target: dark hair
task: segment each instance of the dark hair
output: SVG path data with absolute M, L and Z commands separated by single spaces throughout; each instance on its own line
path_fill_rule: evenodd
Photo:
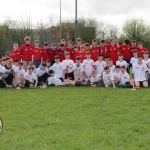
M 108 59 L 109 57 L 110 56 L 105 56 L 105 59 Z
M 53 58 L 55 59 L 59 59 L 59 56 L 57 55 Z
M 103 58 L 103 54 L 99 54 L 99 58 L 100 57 L 102 56 Z
M 50 62 L 51 64 L 51 60 L 46 60 L 46 62 Z
M 120 67 L 121 66 L 117 65 L 114 67 L 119 69 Z
M 60 47 L 64 47 L 64 44 L 60 44 Z
M 105 43 L 105 40 L 102 40 L 99 42 L 104 43 Z
M 125 42 L 125 44 L 129 45 L 130 43 L 131 42 L 127 39 L 123 42 Z
M 123 54 L 121 53 L 119 53 L 118 56 L 123 56 Z
M 49 73 L 50 74 L 54 73 L 54 71 L 52 70 L 50 70 Z
M 23 65 L 23 62 L 19 62 L 18 65 Z
M 44 42 L 43 46 L 48 46 L 48 43 L 46 42 Z
M 91 53 L 92 52 L 88 51 L 87 50 L 86 55 L 91 55 Z
M 76 60 L 81 60 L 80 56 L 78 56 L 77 55 Z
M 33 70 L 33 67 L 29 66 L 31 67 L 28 67 L 28 70 L 32 70 L 31 69 Z
M 108 70 L 109 68 L 109 66 L 107 66 L 103 68 L 105 69 L 103 70 Z
M 142 55 L 138 55 L 138 58 L 141 58 L 142 57 L 143 59 Z
M 132 40 L 132 43 L 136 43 L 136 40 Z
M 32 67 L 32 65 L 36 65 L 35 61 L 34 63 L 33 61 L 31 64 Z
M 92 42 L 97 42 L 96 39 L 93 39 Z
M 17 59 L 15 59 L 14 62 L 19 62 L 19 60 Z
M 125 69 L 125 66 L 124 66 L 119 67 Z
M 43 67 L 46 67 L 46 63 L 44 61 L 42 64 Z

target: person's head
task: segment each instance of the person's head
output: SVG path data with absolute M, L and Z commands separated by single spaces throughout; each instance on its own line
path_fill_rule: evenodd
M 85 47 L 86 42 L 84 41 L 82 41 L 82 45 Z
M 100 43 L 101 46 L 104 46 L 105 44 L 105 40 L 101 40 Z
M 113 37 L 111 39 L 110 37 L 110 42 L 113 46 L 116 42 L 114 37 Z
M 143 47 L 143 43 L 142 42 L 138 42 L 138 46 L 141 50 Z
M 79 64 L 80 64 L 81 60 L 81 59 L 78 55 L 76 58 L 76 63 Z
M 105 56 L 105 61 L 107 65 L 109 61 L 109 57 L 107 56 Z
M 49 67 L 51 65 L 51 61 L 50 60 L 46 60 L 46 66 Z
M 18 66 L 19 60 L 17 59 L 14 60 L 14 65 L 17 66 Z
M 108 63 L 111 67 L 113 65 L 113 61 L 110 57 L 108 60 Z
M 13 44 L 13 49 L 16 50 L 18 49 L 18 44 L 16 43 Z
M 56 47 L 56 43 L 52 43 L 52 49 L 55 49 Z
M 136 44 L 136 40 L 132 40 L 131 44 L 132 46 L 136 46 L 137 42 Z
M 46 69 L 46 63 L 44 61 L 41 65 L 41 69 L 44 70 Z
M 59 63 L 60 59 L 58 55 L 57 54 L 54 58 L 55 62 L 58 63 Z
M 34 41 L 34 46 L 37 47 L 39 47 L 39 41 L 37 40 Z
M 78 49 L 76 45 L 73 46 L 75 47 L 73 47 L 75 52 L 78 52 Z
M 73 41 L 69 41 L 68 43 L 68 47 L 71 48 L 73 47 Z
M 30 37 L 25 37 L 24 40 L 25 44 L 29 45 L 31 41 Z
M 126 70 L 125 66 L 121 66 L 120 69 L 121 72 L 124 73 L 126 72 Z
M 124 43 L 127 45 L 131 44 L 129 43 L 131 42 L 127 39 L 125 39 Z
M 61 40 L 61 44 L 62 44 L 66 45 L 66 41 L 67 40 L 63 39 Z
M 12 61 L 11 60 L 7 60 L 6 64 L 7 68 L 13 67 L 12 66 Z
M 123 55 L 124 54 L 120 53 L 118 55 L 118 60 L 121 61 L 123 60 Z
M 148 59 L 149 57 L 149 53 L 148 52 L 144 52 L 143 57 L 145 58 L 143 59 Z
M 86 54 L 87 59 L 90 59 L 91 57 L 91 52 L 89 51 L 87 51 Z
M 61 51 L 62 50 L 64 50 L 64 46 L 66 46 L 64 44 L 60 44 Z
M 21 69 L 23 68 L 23 62 L 18 62 L 18 68 Z
M 110 71 L 110 70 L 109 66 L 105 66 L 107 67 L 104 67 L 104 72 L 108 74 Z
M 78 46 L 81 45 L 81 38 L 77 38 L 77 44 Z
M 32 73 L 34 69 L 31 65 L 28 69 L 28 73 L 31 74 L 32 74 Z
M 141 56 L 143 55 L 138 55 L 138 63 L 141 64 L 142 64 L 143 57 Z
M 49 74 L 52 78 L 53 77 L 55 73 L 53 72 L 55 71 L 51 70 L 50 69 Z
M 92 75 L 94 77 L 96 77 L 97 73 L 96 70 L 92 70 L 91 76 Z
M 2 59 L 2 64 L 4 67 L 7 63 L 7 59 L 8 58 L 4 57 Z
M 37 63 L 33 62 L 32 61 L 31 66 L 34 70 L 36 68 L 36 64 Z
M 98 59 L 100 61 L 104 60 L 103 59 L 103 54 L 99 54 Z
M 85 48 L 87 51 L 90 47 L 90 44 L 88 43 L 85 44 Z
M 97 42 L 96 39 L 93 39 L 92 42 L 92 46 L 95 47 L 97 46 Z
M 70 58 L 70 53 L 69 52 L 65 52 L 65 58 L 68 59 Z
M 45 41 L 43 45 L 44 49 L 47 49 L 48 47 L 48 43 L 46 42 Z
M 136 57 L 137 57 L 138 53 L 138 50 L 136 49 L 134 50 L 133 51 L 133 56 Z
M 82 44 L 80 47 L 80 51 L 84 52 L 84 46 Z
M 115 67 L 116 72 L 118 73 L 120 71 L 120 67 L 121 66 L 117 65 Z

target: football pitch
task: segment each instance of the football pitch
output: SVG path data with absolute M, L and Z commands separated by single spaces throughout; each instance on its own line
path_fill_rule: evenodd
M 142 88 L 136 91 L 132 91 L 129 89 L 98 88 L 84 87 L 51 87 L 46 89 L 24 89 L 20 90 L 12 89 L 0 89 L 0 117 L 2 118 L 4 126 L 2 134 L 0 134 L 0 150 L 150 150 L 150 88 L 146 89 Z

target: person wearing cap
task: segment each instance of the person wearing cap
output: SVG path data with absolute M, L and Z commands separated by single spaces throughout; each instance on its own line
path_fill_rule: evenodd
M 63 64 L 65 69 L 64 73 L 65 75 L 65 79 L 67 79 L 74 80 L 73 69 L 74 61 L 70 59 L 70 53 L 66 52 L 65 55 L 65 57 L 66 59 L 62 61 L 62 65 Z
M 144 86 L 142 87 L 148 87 L 147 77 L 148 79 L 147 75 L 148 69 L 146 65 L 143 61 L 142 55 L 138 55 L 138 63 L 134 65 L 132 72 L 134 81 L 135 83 L 136 89 L 139 89 L 141 84 Z
M 10 54 L 10 59 L 11 57 L 13 64 L 16 59 L 18 59 L 16 60 L 21 61 L 20 52 L 20 50 L 18 48 L 18 44 L 16 43 L 13 44 L 13 49 Z
M 60 44 L 60 46 L 57 50 L 57 53 L 59 57 L 61 63 L 63 60 L 65 60 L 65 54 L 64 56 L 66 49 L 64 45 L 65 44 Z
M 148 52 L 148 49 L 144 47 L 143 48 L 143 43 L 142 42 L 138 42 L 138 47 L 139 49 L 138 54 L 143 56 L 144 52 Z
M 55 62 L 52 67 L 52 69 L 55 73 L 56 74 L 57 74 L 59 78 L 63 83 L 64 81 L 64 73 L 63 73 L 65 69 L 65 67 L 60 61 L 59 63 L 60 60 L 58 55 L 57 54 L 54 58 Z
M 81 63 L 81 59 L 78 55 L 76 58 L 76 62 L 73 66 L 74 78 L 75 81 L 78 82 L 76 81 L 81 81 L 82 83 L 83 79 L 83 70 L 84 72 L 83 65 Z
M 135 56 L 131 58 L 130 63 L 130 67 L 132 67 L 133 69 L 134 65 L 138 62 L 138 50 L 136 49 L 134 50 L 133 51 L 133 56 Z
M 131 45 L 129 51 L 130 49 L 130 54 L 131 58 L 135 56 L 133 56 L 133 52 L 136 48 L 137 52 L 139 48 L 138 48 L 136 40 L 132 40 Z

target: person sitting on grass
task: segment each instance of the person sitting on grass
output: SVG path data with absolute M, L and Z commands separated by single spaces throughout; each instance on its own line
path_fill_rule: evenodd
M 37 86 L 38 81 L 36 76 L 33 72 L 33 67 L 29 67 L 27 72 L 26 72 L 24 76 L 25 82 L 25 87 L 36 88 Z
M 19 60 L 17 59 L 15 59 L 13 63 L 12 67 L 15 71 L 15 68 L 19 67 L 18 66 Z
M 118 86 L 118 87 L 122 87 L 125 88 L 125 87 L 129 88 L 133 88 L 133 84 L 128 73 L 127 74 L 125 66 L 121 66 L 121 70 L 120 75 L 121 81 L 119 85 Z
M 19 66 L 15 68 L 14 73 L 15 71 L 14 76 L 13 87 L 21 87 L 19 88 L 24 87 L 24 83 L 25 83 L 24 79 L 25 71 L 23 68 L 23 62 L 19 62 L 18 65 Z
M 39 68 L 37 69 L 36 74 L 38 80 L 38 84 L 40 88 L 41 87 L 46 88 L 48 75 L 48 70 L 46 66 L 46 63 L 43 62 Z
M 91 74 L 91 81 L 90 79 L 91 82 L 90 83 L 92 87 L 100 86 L 105 85 L 103 83 L 101 74 L 97 74 L 97 71 L 95 70 L 93 70 Z
M 105 87 L 112 86 L 114 87 L 112 88 L 117 88 L 115 87 L 114 76 L 112 72 L 111 73 L 109 66 L 105 66 L 107 67 L 104 67 L 103 78 L 103 82 L 105 86 Z
M 60 80 L 58 75 L 55 75 L 54 71 L 52 70 L 50 70 L 49 73 L 50 77 L 48 79 L 48 86 L 61 86 L 66 84 Z
M 145 63 L 141 61 L 143 61 L 142 55 L 138 55 L 138 63 L 134 65 L 132 72 L 133 73 L 133 77 L 135 84 L 136 87 L 134 88 L 139 89 L 140 88 L 140 84 L 143 84 L 143 87 L 147 88 L 148 86 L 147 77 L 148 79 L 147 75 L 148 69 Z
M 114 79 L 115 85 L 118 85 L 119 84 L 121 80 L 120 79 L 120 66 L 118 65 L 115 66 Z
M 33 62 L 32 61 L 31 66 L 33 68 L 33 72 L 35 75 L 38 68 L 36 68 L 36 64 L 37 63 Z
M 49 73 L 49 71 L 54 69 L 52 69 L 53 67 L 51 65 L 51 61 L 50 60 L 46 60 L 46 65 Z
M 126 61 L 124 60 L 123 59 L 123 54 L 121 52 L 118 56 L 118 62 L 117 60 L 116 65 L 121 66 L 119 67 L 124 66 L 125 66 L 126 70 L 128 66 L 128 65 Z

